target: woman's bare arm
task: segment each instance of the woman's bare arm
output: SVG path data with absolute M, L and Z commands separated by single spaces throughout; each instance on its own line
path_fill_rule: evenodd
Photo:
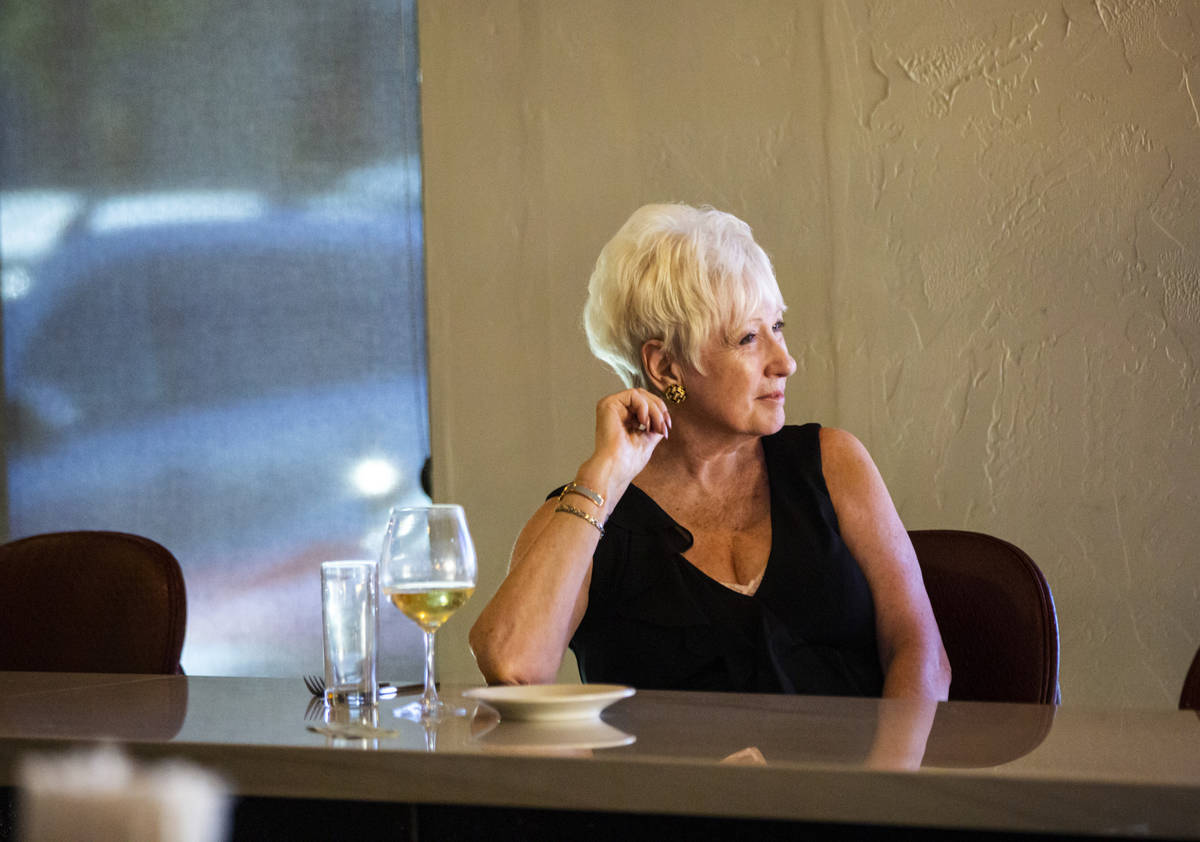
M 844 541 L 864 571 L 875 604 L 876 626 L 880 657 L 885 676 L 883 696 L 946 699 L 950 682 L 950 668 L 924 585 L 914 549 L 884 483 L 866 448 L 850 433 L 832 428 L 821 428 L 820 437 L 823 470 Z
M 469 642 L 480 670 L 489 684 L 524 684 L 552 682 L 567 647 L 586 610 L 593 554 L 602 533 L 584 517 L 557 511 L 559 499 L 544 502 L 526 524 L 515 543 L 507 576 L 470 631 Z M 574 481 L 604 497 L 604 506 L 597 506 L 585 496 L 571 494 L 563 501 L 603 524 L 634 477 L 642 470 L 659 441 L 669 433 L 670 419 L 663 400 L 641 389 L 631 389 L 602 399 L 596 407 L 596 451 L 577 471 Z

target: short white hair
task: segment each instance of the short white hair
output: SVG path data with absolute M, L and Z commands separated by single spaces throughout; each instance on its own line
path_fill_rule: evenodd
M 610 366 L 628 387 L 649 385 L 642 367 L 641 348 L 647 340 L 658 339 L 676 359 L 698 369 L 701 348 L 711 338 L 740 328 L 767 301 L 781 309 L 785 308 L 769 258 L 753 238 L 750 227 L 735 216 L 706 206 L 698 208 L 683 204 L 650 204 L 637 209 L 603 248 L 591 276 L 583 317 L 590 348 L 596 357 Z

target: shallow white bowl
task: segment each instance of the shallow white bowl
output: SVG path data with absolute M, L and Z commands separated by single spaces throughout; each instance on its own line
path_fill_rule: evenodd
M 603 709 L 617 701 L 633 695 L 636 691 L 632 687 L 610 684 L 544 684 L 544 685 L 498 686 L 468 689 L 462 695 L 480 701 L 495 709 L 503 720 L 540 721 L 560 721 L 597 718 Z

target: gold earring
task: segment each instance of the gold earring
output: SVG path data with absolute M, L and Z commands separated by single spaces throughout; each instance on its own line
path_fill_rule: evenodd
M 673 383 L 666 387 L 664 394 L 667 400 L 674 404 L 680 404 L 686 399 L 686 390 L 681 384 Z

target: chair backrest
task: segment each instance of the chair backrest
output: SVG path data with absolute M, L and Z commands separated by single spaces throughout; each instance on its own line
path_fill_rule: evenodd
M 1200 714 L 1200 649 L 1195 654 L 1186 676 L 1181 693 L 1179 705 L 1180 709 L 1196 710 Z
M 0 670 L 148 673 L 171 674 L 182 672 L 180 658 L 186 626 L 186 593 L 180 565 L 168 550 L 147 538 L 124 533 L 97 531 L 75 531 L 36 535 L 0 545 Z
M 909 531 L 952 670 L 950 700 L 1058 703 L 1059 645 L 1057 618 L 1051 591 L 1040 569 L 1025 552 L 1010 543 L 983 533 L 954 530 L 917 530 Z

